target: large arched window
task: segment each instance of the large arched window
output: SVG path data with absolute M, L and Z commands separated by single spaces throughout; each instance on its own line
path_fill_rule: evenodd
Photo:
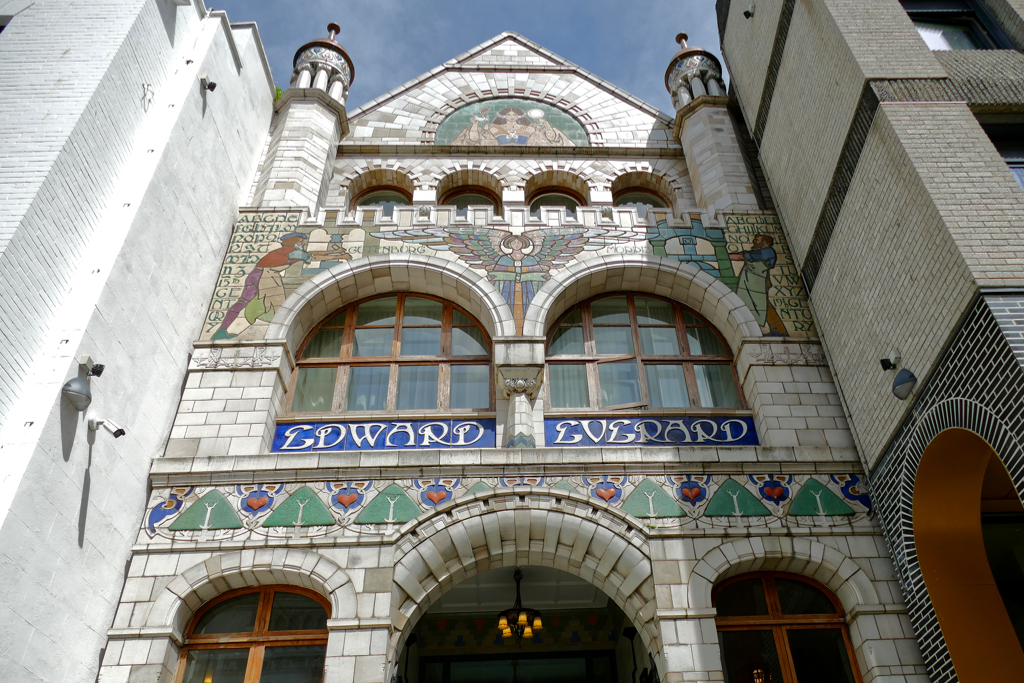
M 329 604 L 320 595 L 304 589 L 284 586 L 272 586 L 231 592 L 205 605 L 195 616 L 189 626 L 179 661 L 179 683 L 278 683 L 319 683 L 323 680 L 328 633 Z
M 570 309 L 549 332 L 547 364 L 550 409 L 619 408 L 677 409 L 684 408 L 743 408 L 729 348 L 714 328 L 699 315 L 675 302 L 646 294 L 613 294 L 593 298 Z
M 491 206 L 496 214 L 500 213 L 500 202 L 497 195 L 487 188 L 473 185 L 457 187 L 445 193 L 441 198 L 440 205 L 456 206 L 456 215 L 460 217 L 467 217 L 469 208 L 473 206 Z
M 480 325 L 464 311 L 450 302 L 424 295 L 392 294 L 351 304 L 333 313 L 314 330 L 300 349 L 291 400 L 291 411 L 301 413 L 361 412 L 392 413 L 399 411 L 478 411 L 491 409 L 493 405 L 490 356 L 490 340 Z
M 411 199 L 405 191 L 396 187 L 377 187 L 368 190 L 356 198 L 355 205 L 373 207 L 378 206 L 382 207 L 382 217 L 392 218 L 395 206 L 407 206 L 411 204 Z
M 851 644 L 840 603 L 829 591 L 815 582 L 797 575 L 775 572 L 739 575 L 716 586 L 712 598 L 717 612 L 716 621 L 726 682 L 736 683 L 859 683 L 860 679 L 855 670 Z
M 614 207 L 633 208 L 637 210 L 638 215 L 641 219 L 646 218 L 648 209 L 655 208 L 666 208 L 668 204 L 665 199 L 648 190 L 640 188 L 629 188 L 615 194 L 614 199 Z
M 576 219 L 576 209 L 582 205 L 586 205 L 584 198 L 573 190 L 558 188 L 544 188 L 534 193 L 529 200 L 531 217 L 541 218 L 541 208 L 546 207 L 561 207 L 565 209 L 567 217 Z

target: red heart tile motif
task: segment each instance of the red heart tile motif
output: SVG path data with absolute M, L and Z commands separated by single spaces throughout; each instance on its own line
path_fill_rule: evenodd
M 358 500 L 358 494 L 352 493 L 350 494 L 338 494 L 336 501 L 340 504 L 346 509 Z
M 785 493 L 785 489 L 781 486 L 777 486 L 773 487 L 764 487 L 764 494 L 770 498 L 777 499 L 781 499 Z
M 606 501 L 606 502 L 613 498 L 617 493 L 616 489 L 612 488 L 597 488 L 595 491 L 596 495 Z
M 700 496 L 702 492 L 699 487 L 690 487 L 686 488 L 680 488 L 680 495 L 687 498 L 692 502 L 696 498 Z
M 248 507 L 252 510 L 255 511 L 265 506 L 269 502 L 269 498 L 267 496 L 263 496 L 258 498 L 254 497 L 249 497 L 246 502 Z
M 443 490 L 434 490 L 426 492 L 426 497 L 434 503 L 435 505 L 440 502 L 444 500 L 447 496 L 447 492 Z
M 474 622 L 475 626 L 477 630 L 482 630 L 484 627 L 486 622 L 485 619 L 475 619 Z

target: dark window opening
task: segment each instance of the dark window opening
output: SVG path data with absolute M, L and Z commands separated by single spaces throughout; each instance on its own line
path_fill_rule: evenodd
M 976 0 L 900 0 L 925 43 L 932 51 L 993 49 L 1013 49 L 1013 45 L 990 16 Z

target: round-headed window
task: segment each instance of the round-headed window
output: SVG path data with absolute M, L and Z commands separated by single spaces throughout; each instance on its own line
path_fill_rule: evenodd
M 809 681 L 827 681 L 831 683 L 858 683 L 852 664 L 854 660 L 849 636 L 838 599 L 818 583 L 797 575 L 775 572 L 762 572 L 734 577 L 715 587 L 712 597 L 717 612 L 716 623 L 726 680 L 756 683 L 793 683 Z
M 715 329 L 701 316 L 673 301 L 645 294 L 612 294 L 593 298 L 570 309 L 551 330 L 548 337 L 547 365 L 549 405 L 551 409 L 624 408 L 668 409 L 697 408 L 739 408 L 743 406 L 729 348 Z
M 570 191 L 563 189 L 544 189 L 534 194 L 530 202 L 530 212 L 532 217 L 540 218 L 542 207 L 561 207 L 565 209 L 567 217 L 576 219 L 576 211 L 579 206 L 584 204 L 582 198 Z
M 360 196 L 356 201 L 356 206 L 381 206 L 383 210 L 382 212 L 384 217 L 393 217 L 394 207 L 399 206 L 407 206 L 411 204 L 410 198 L 403 192 L 397 189 L 389 188 L 385 189 L 375 189 L 367 192 Z
M 287 681 L 295 683 L 319 683 L 323 680 L 328 633 L 329 604 L 319 595 L 307 590 L 284 586 L 272 586 L 231 592 L 209 603 L 199 610 L 189 625 L 178 665 L 183 668 L 180 683 L 243 683 L 247 681 Z
M 617 194 L 614 200 L 614 206 L 619 207 L 632 208 L 636 209 L 640 218 L 645 218 L 647 214 L 648 209 L 655 208 L 666 208 L 668 204 L 660 197 L 650 192 L 639 190 L 628 190 L 621 193 Z
M 466 217 L 470 206 L 489 206 L 493 208 L 495 213 L 499 213 L 499 202 L 492 192 L 483 187 L 475 186 L 464 186 L 447 193 L 442 199 L 441 205 L 456 206 L 456 216 Z
M 417 294 L 392 294 L 351 304 L 333 313 L 314 330 L 300 349 L 291 402 L 291 412 L 355 412 L 393 413 L 399 411 L 479 411 L 492 409 L 493 403 L 489 338 L 481 325 L 462 309 L 448 301 Z

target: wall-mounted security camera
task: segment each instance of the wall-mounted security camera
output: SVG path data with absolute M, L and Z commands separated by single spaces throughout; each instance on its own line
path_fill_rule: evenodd
M 89 430 L 95 432 L 101 427 L 102 427 L 116 438 L 120 438 L 126 434 L 126 430 L 109 420 L 103 419 L 90 419 L 88 424 Z
M 751 19 L 754 15 L 755 11 L 755 7 L 754 3 L 751 3 L 746 11 L 744 9 L 743 16 L 747 19 Z
M 200 78 L 200 82 L 203 89 L 212 92 L 216 90 L 217 84 L 209 79 L 209 77 L 204 73 Z
M 902 360 L 901 353 L 899 350 L 894 350 L 890 353 L 889 357 L 880 359 L 880 363 L 883 371 L 891 370 L 896 368 Z

